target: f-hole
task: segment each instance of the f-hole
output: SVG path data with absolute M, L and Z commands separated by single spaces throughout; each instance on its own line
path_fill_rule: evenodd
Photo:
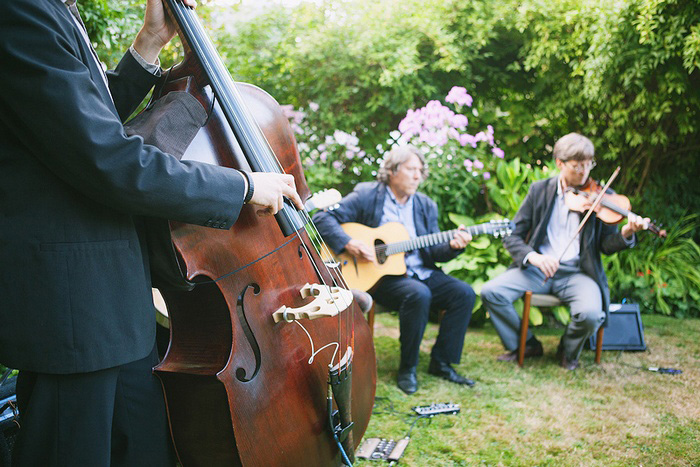
M 261 290 L 258 284 L 253 283 L 246 286 L 239 295 L 236 306 L 238 319 L 242 329 L 254 355 L 255 359 L 255 368 L 250 378 L 247 378 L 245 368 L 239 366 L 236 370 L 236 378 L 242 382 L 248 382 L 255 378 L 261 367 L 261 353 L 260 348 L 254 335 L 247 319 L 244 304 L 245 295 L 248 289 L 252 287 L 254 295 L 258 295 Z

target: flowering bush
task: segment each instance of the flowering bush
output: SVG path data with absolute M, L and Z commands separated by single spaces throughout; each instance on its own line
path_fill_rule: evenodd
M 318 112 L 319 108 L 318 104 L 310 102 L 307 109 L 294 109 L 291 105 L 281 106 L 288 118 L 298 143 L 298 148 L 304 169 L 307 182 L 312 192 L 331 187 L 339 189 L 345 195 L 358 181 L 370 179 L 376 171 L 376 158 L 368 154 L 359 147 L 359 139 L 354 132 L 350 133 L 335 129 L 331 134 L 325 134 L 320 128 Z
M 430 174 L 420 189 L 433 198 L 440 207 L 442 222 L 446 223 L 447 213 L 456 213 L 466 215 L 473 215 L 480 211 L 478 204 L 490 204 L 486 195 L 485 182 L 492 179 L 499 162 L 505 158 L 505 152 L 496 145 L 493 125 L 486 125 L 486 129 L 474 132 L 469 132 L 469 117 L 465 114 L 469 109 L 472 116 L 478 117 L 478 112 L 472 107 L 473 99 L 464 87 L 454 86 L 444 99 L 446 105 L 437 100 L 430 101 L 423 108 L 409 110 L 392 136 L 400 144 L 409 143 L 419 148 L 426 156 L 426 162 Z

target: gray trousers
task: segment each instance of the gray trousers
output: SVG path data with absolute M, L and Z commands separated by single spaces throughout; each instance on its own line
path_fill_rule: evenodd
M 596 282 L 578 268 L 561 264 L 554 277 L 544 282 L 545 275 L 536 267 L 529 265 L 525 268 L 512 268 L 485 284 L 481 290 L 482 301 L 490 313 L 492 322 L 506 349 L 512 352 L 518 348 L 520 327 L 521 320 L 512 303 L 522 297 L 525 291 L 530 290 L 535 294 L 550 294 L 555 295 L 570 307 L 571 320 L 562 338 L 562 344 L 566 358 L 571 361 L 578 359 L 586 339 L 592 335 L 604 321 L 605 315 L 602 306 L 601 292 Z M 532 337 L 532 333 L 528 331 L 528 339 Z

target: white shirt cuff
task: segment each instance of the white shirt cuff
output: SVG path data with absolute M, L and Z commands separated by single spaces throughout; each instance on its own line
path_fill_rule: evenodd
M 133 45 L 129 47 L 129 51 L 138 63 L 148 72 L 156 76 L 161 76 L 161 71 L 159 58 L 156 58 L 156 62 L 155 64 L 147 62 L 135 49 Z

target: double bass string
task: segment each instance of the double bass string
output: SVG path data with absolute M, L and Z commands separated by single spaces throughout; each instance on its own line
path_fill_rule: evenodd
M 259 166 L 253 170 L 285 173 L 267 139 L 253 119 L 237 89 L 236 85 L 220 59 L 207 35 L 203 32 L 197 16 L 193 9 L 176 0 L 171 3 L 181 19 L 180 26 L 187 31 L 191 42 L 190 47 L 199 56 L 199 60 L 212 84 L 216 96 L 221 102 L 221 106 L 244 152 L 251 163 Z M 294 233 L 299 239 L 323 285 L 330 288 L 296 227 L 301 227 L 297 211 L 291 213 L 285 204 L 280 213 L 294 227 Z M 343 340 L 344 336 L 347 340 L 347 331 L 351 326 L 343 321 L 338 304 L 333 302 L 338 314 L 338 347 Z M 328 267 L 324 260 L 324 266 L 333 283 L 347 289 L 347 285 L 339 272 Z M 321 237 L 306 211 L 302 209 L 304 224 L 312 226 L 315 236 Z M 332 258 L 324 242 L 320 241 L 320 246 L 313 244 L 320 254 L 326 254 Z M 248 134 L 235 129 L 248 128 L 258 130 Z M 234 112 L 234 102 L 244 111 Z M 257 156 L 256 152 L 267 153 L 267 158 Z M 350 319 L 350 313 L 346 313 L 346 321 Z M 312 338 L 306 329 L 302 326 L 307 335 Z M 230 94 L 224 90 L 233 90 Z M 344 304 L 346 310 L 350 304 Z M 343 324 L 345 324 L 345 332 L 343 332 Z M 221 277 L 229 276 L 233 272 Z

